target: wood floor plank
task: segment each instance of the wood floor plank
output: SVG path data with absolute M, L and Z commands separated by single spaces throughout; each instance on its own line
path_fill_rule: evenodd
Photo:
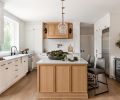
M 0 100 L 57 100 L 55 99 L 38 99 L 36 96 L 37 89 L 35 88 L 37 88 L 36 83 L 37 79 L 35 78 L 37 78 L 36 74 L 37 76 L 37 72 L 35 69 L 34 71 L 27 75 L 22 79 L 16 83 L 16 84 L 11 87 L 6 91 L 2 94 L 0 96 Z M 110 92 L 108 93 L 103 94 L 96 96 L 92 96 L 91 93 L 92 95 L 92 91 L 90 91 L 90 93 L 89 100 L 120 100 L 120 83 L 119 83 L 116 81 L 112 79 L 108 79 L 109 86 Z M 68 100 L 68 99 L 57 99 L 58 100 Z M 101 86 L 104 87 L 100 89 L 100 91 L 105 87 Z M 79 100 L 79 99 L 74 99 L 75 100 Z M 73 99 L 69 99 L 70 100 L 74 100 Z M 82 99 L 84 100 L 86 99 Z M 80 100 L 83 100 L 81 99 Z

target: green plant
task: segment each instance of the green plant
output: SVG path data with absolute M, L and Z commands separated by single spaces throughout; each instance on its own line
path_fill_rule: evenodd
M 118 40 L 115 44 L 116 46 L 120 48 L 120 40 Z

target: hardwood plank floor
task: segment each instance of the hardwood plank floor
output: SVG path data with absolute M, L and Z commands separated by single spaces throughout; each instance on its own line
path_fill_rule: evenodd
M 44 99 L 40 99 L 36 98 L 36 70 L 35 70 L 29 74 L 22 79 L 6 91 L 2 94 L 0 96 L 0 100 L 46 100 Z M 97 96 L 93 96 L 91 95 L 92 91 L 90 91 L 91 93 L 90 92 L 89 100 L 120 100 L 120 83 L 119 83 L 112 79 L 108 79 L 109 87 L 110 90 L 109 93 L 102 94 Z M 69 100 L 67 99 L 56 99 L 59 100 Z M 55 99 L 45 99 L 48 100 L 57 100 Z M 83 100 L 81 99 L 73 99 L 76 100 Z M 73 100 L 72 98 L 71 100 Z

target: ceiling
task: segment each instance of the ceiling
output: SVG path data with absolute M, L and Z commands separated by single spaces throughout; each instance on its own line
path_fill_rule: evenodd
M 0 0 L 3 1 L 5 4 L 5 10 L 9 11 L 11 13 L 16 16 L 25 21 L 32 21 L 49 20 L 60 20 L 61 18 L 61 1 L 59 0 Z M 114 12 L 120 12 L 120 0 L 65 0 L 64 4 L 66 8 L 65 11 L 65 20 L 78 20 L 83 22 L 92 23 L 96 21 L 98 19 L 103 16 L 107 13 L 111 11 Z

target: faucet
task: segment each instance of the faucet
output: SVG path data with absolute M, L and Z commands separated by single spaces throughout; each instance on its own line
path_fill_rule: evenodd
M 63 46 L 62 44 L 57 44 L 57 48 L 59 48 Z
M 11 49 L 11 56 L 16 54 L 14 53 L 16 52 L 13 53 L 12 49 L 15 48 L 18 53 L 17 47 L 16 46 L 12 46 Z

